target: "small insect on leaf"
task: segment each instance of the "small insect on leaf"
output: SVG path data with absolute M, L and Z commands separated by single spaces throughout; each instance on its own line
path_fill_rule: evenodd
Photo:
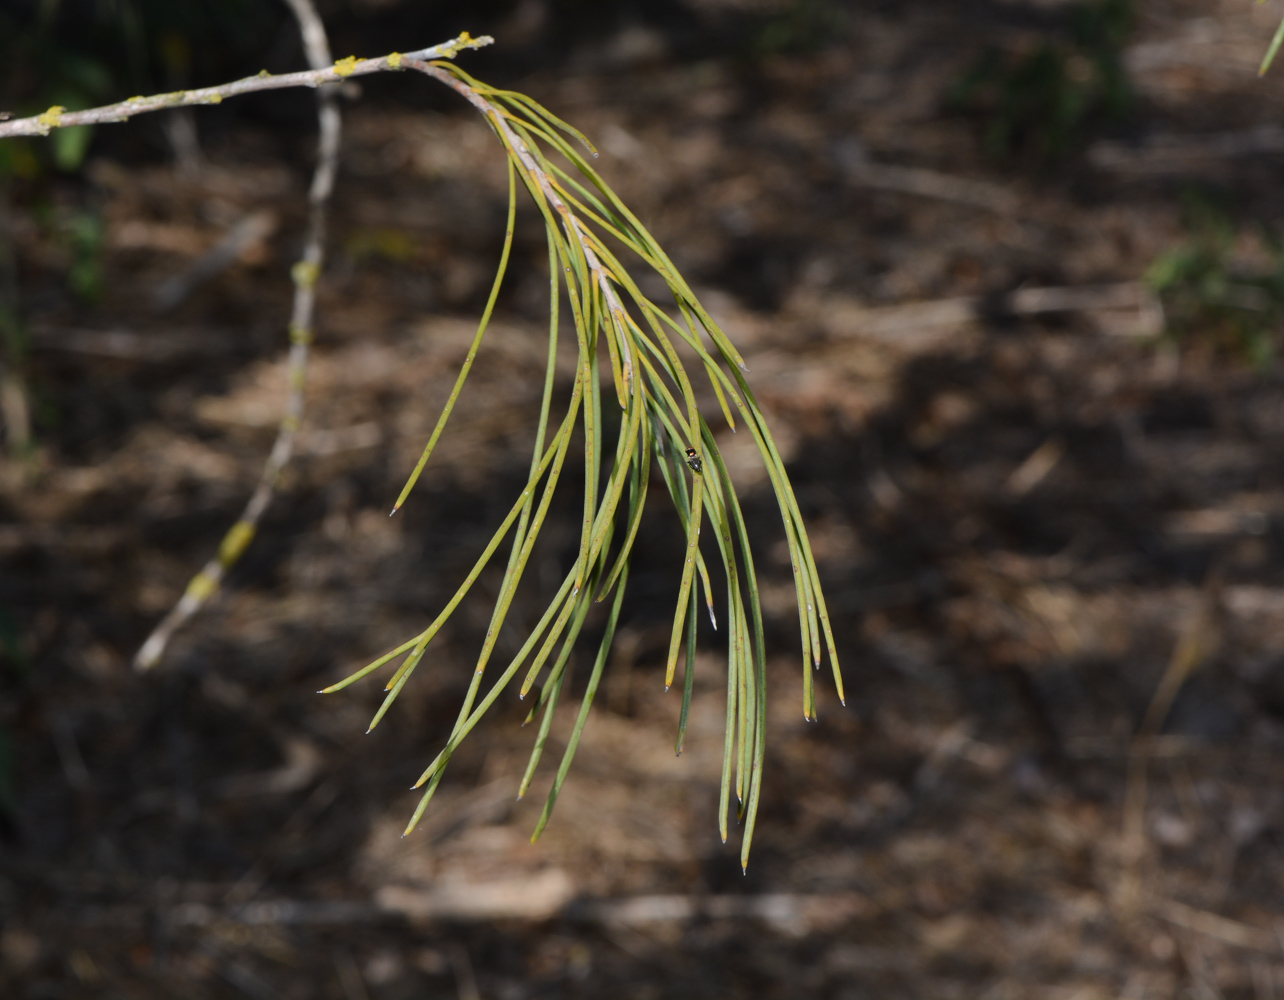
M 703 469 L 701 460 L 693 448 L 686 448 L 686 460 L 689 467 L 697 474 L 701 474 Z

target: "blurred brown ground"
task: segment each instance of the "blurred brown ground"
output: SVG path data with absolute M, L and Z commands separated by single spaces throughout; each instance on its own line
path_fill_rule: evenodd
M 764 808 L 747 876 L 715 832 L 721 717 L 719 637 L 706 629 L 689 751 L 672 757 L 678 701 L 660 671 L 681 550 L 674 522 L 654 496 L 610 674 L 550 828 L 535 848 L 527 843 L 549 774 L 524 803 L 512 801 L 533 735 L 513 697 L 462 748 L 420 832 L 398 837 L 417 796 L 407 790 L 452 724 L 497 580 L 485 576 L 379 729 L 363 736 L 382 684 L 312 693 L 423 627 L 472 561 L 524 476 L 542 374 L 544 235 L 524 204 L 509 291 L 441 449 L 402 515 L 385 516 L 445 397 L 487 289 L 502 233 L 505 169 L 484 125 L 442 96 L 430 111 L 385 97 L 431 84 L 402 77 L 349 105 L 300 454 L 247 557 L 213 607 L 177 637 L 162 668 L 138 678 L 128 660 L 242 507 L 270 445 L 283 394 L 289 266 L 301 237 L 310 134 L 247 117 L 206 140 L 199 170 L 99 155 L 58 196 L 100 207 L 106 228 L 105 295 L 90 309 L 57 290 L 67 262 L 21 203 L 13 222 L 35 344 L 27 377 L 46 420 L 33 465 L 4 464 L 0 495 L 0 605 L 17 626 L 0 697 L 15 786 L 0 858 L 0 995 L 17 997 L 592 997 L 1271 998 L 1283 994 L 1284 756 L 1284 380 L 1194 339 L 1178 347 L 1132 336 L 1152 320 L 1130 308 L 987 318 L 869 310 L 1033 287 L 1128 283 L 1182 236 L 1177 195 L 1191 183 L 1231 190 L 1245 216 L 1281 225 L 1280 147 L 1207 145 L 1279 121 L 1284 76 L 1254 76 L 1279 11 L 1239 2 L 1143 2 L 1125 55 L 1139 99 L 1124 135 L 1094 134 L 1052 169 L 996 164 L 982 153 L 974 120 L 944 111 L 944 95 L 986 41 L 1021 48 L 1047 12 L 1036 3 L 849 4 L 842 44 L 748 58 L 718 31 L 755 5 L 693 0 L 602 15 L 555 60 L 512 81 L 597 141 L 602 172 L 671 252 L 740 347 L 787 456 L 830 598 L 850 696 L 843 710 L 825 683 L 819 723 L 802 722 L 792 590 L 774 504 L 741 439 L 724 435 L 766 573 L 772 695 Z M 154 315 L 151 296 L 250 213 L 262 211 L 267 234 L 170 314 Z M 1154 741 L 1132 837 L 1125 818 L 1131 741 L 1183 636 L 1193 670 Z M 530 0 L 467 27 L 513 45 L 532 66 L 563 23 Z M 515 616 L 533 623 L 579 531 L 569 490 Z M 335 54 L 365 42 L 351 17 Z

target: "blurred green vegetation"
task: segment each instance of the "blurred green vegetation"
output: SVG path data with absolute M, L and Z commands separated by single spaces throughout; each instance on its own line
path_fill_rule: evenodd
M 358 230 L 349 237 L 345 243 L 345 250 L 356 264 L 371 260 L 378 260 L 398 264 L 407 263 L 414 259 L 419 249 L 413 235 L 402 230 L 384 227 Z
M 35 114 L 57 104 L 73 111 L 140 93 L 181 88 L 231 75 L 251 53 L 259 52 L 288 14 L 283 5 L 250 0 L 31 0 L 0 5 L 0 108 L 14 115 Z M 91 127 L 56 129 L 47 140 L 9 140 L 0 145 L 0 171 L 24 179 L 35 179 L 48 170 L 73 172 L 83 163 L 93 136 Z
M 752 34 L 751 47 L 755 55 L 792 54 L 804 54 L 816 51 L 825 45 L 841 38 L 849 24 L 848 13 L 834 0 L 792 0 L 785 7 L 761 23 Z
M 1188 237 L 1183 243 L 1159 255 L 1147 271 L 1146 280 L 1163 299 L 1169 335 L 1180 340 L 1203 339 L 1220 351 L 1242 358 L 1260 370 L 1273 366 L 1284 312 L 1284 246 L 1278 234 L 1260 224 L 1249 229 L 1237 225 L 1220 200 L 1204 192 L 1188 192 L 1183 199 L 1183 218 Z M 1256 252 L 1247 256 L 1242 249 L 1248 243 Z
M 983 143 L 988 154 L 1000 159 L 1023 153 L 1045 162 L 1065 155 L 1078 144 L 1088 126 L 1094 121 L 1122 119 L 1131 107 L 1133 94 L 1120 54 L 1136 20 L 1132 0 L 1095 0 L 1070 6 L 1063 29 L 1045 33 L 1031 49 L 1019 54 L 988 47 L 951 89 L 946 103 L 952 110 L 976 116 L 981 121 Z
M 62 224 L 62 234 L 71 251 L 71 262 L 68 272 L 68 284 L 74 295 L 84 303 L 91 304 L 97 301 L 102 291 L 102 260 L 104 245 L 104 229 L 100 215 L 93 210 L 80 210 L 69 214 Z
M 13 116 L 27 116 L 58 106 L 74 111 L 139 94 L 184 88 L 243 75 L 247 60 L 259 57 L 273 37 L 292 38 L 275 30 L 290 19 L 284 5 L 252 0 L 14 0 L 0 5 L 0 109 Z M 26 336 L 19 269 L 12 253 L 11 203 L 26 203 L 65 261 L 65 285 L 79 304 L 93 305 L 102 293 L 103 224 L 95 206 L 79 203 L 83 194 L 56 183 L 60 176 L 78 173 L 96 136 L 91 126 L 56 129 L 46 138 L 11 138 L 0 144 L 0 241 L 8 250 L 0 250 L 0 392 L 9 393 L 9 415 L 28 409 L 33 397 L 26 370 Z M 24 418 L 3 429 L 9 457 L 20 458 L 30 452 L 29 420 Z

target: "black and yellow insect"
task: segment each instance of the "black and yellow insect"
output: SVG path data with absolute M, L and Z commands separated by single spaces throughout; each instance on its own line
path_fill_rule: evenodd
M 694 448 L 686 448 L 686 460 L 689 467 L 697 474 L 701 474 L 703 470 L 702 466 L 702 462 Z

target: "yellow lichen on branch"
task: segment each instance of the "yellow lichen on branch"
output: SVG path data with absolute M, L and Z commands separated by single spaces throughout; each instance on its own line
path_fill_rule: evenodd
M 319 276 L 319 269 L 316 264 L 306 261 L 299 261 L 291 268 L 291 276 L 296 286 L 307 288 L 314 287 Z
M 63 106 L 56 105 L 51 107 L 37 118 L 41 130 L 41 134 L 47 135 L 50 130 L 61 126 L 61 121 L 62 115 L 67 109 Z
M 221 543 L 218 555 L 219 562 L 229 567 L 237 561 L 255 535 L 257 525 L 245 520 L 240 520 L 229 531 Z

